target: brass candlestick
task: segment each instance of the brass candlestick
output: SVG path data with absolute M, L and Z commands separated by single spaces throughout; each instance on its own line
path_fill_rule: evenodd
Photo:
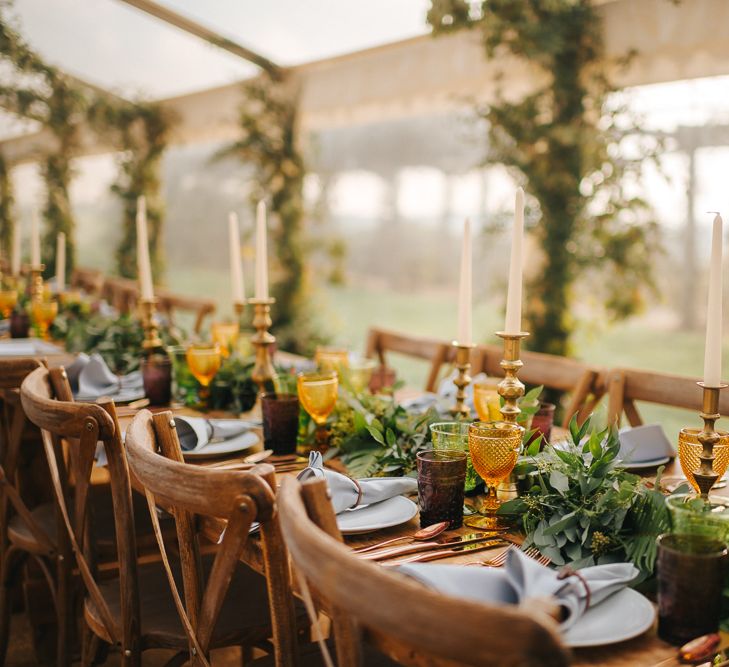
M 694 477 L 704 500 L 708 500 L 708 494 L 716 482 L 719 476 L 713 468 L 714 456 L 714 446 L 720 441 L 720 436 L 715 430 L 715 423 L 720 417 L 718 408 L 719 404 L 720 390 L 728 386 L 724 384 L 714 387 L 707 386 L 702 382 L 696 383 L 703 388 L 702 410 L 700 415 L 704 422 L 704 427 L 697 437 L 703 448 L 700 458 L 701 464 L 698 470 L 694 472 Z
M 245 301 L 234 301 L 233 306 L 236 318 L 236 321 L 240 324 L 242 323 L 242 319 L 245 309 Z
M 458 371 L 458 376 L 454 379 L 454 383 L 457 388 L 456 396 L 454 405 L 450 410 L 451 415 L 455 418 L 464 418 L 466 419 L 470 417 L 470 409 L 465 403 L 466 394 L 465 389 L 470 384 L 471 380 L 469 373 L 471 367 L 470 360 L 470 354 L 475 345 L 471 344 L 461 344 L 454 340 L 452 344 L 456 349 L 455 366 Z
M 162 347 L 162 342 L 159 336 L 158 326 L 159 326 L 156 314 L 156 308 L 157 298 L 140 299 L 139 303 L 142 325 L 144 330 L 145 336 L 143 343 L 143 348 L 148 354 L 157 349 Z
M 258 385 L 261 393 L 266 391 L 267 385 L 271 384 L 275 376 L 275 372 L 272 361 L 270 348 L 275 342 L 275 338 L 268 330 L 272 323 L 270 315 L 270 306 L 275 302 L 275 298 L 267 298 L 263 299 L 253 298 L 248 301 L 254 308 L 253 327 L 257 330 L 250 339 L 255 349 L 255 362 L 251 377 Z
M 504 406 L 500 409 L 505 422 L 516 423 L 518 416 L 521 411 L 518 405 L 518 399 L 525 394 L 525 385 L 517 379 L 517 374 L 524 364 L 520 359 L 520 351 L 521 339 L 528 336 L 528 332 L 521 332 L 512 334 L 504 332 L 497 332 L 495 334 L 504 340 L 504 355 L 500 365 L 505 370 L 505 377 L 498 385 L 498 393 L 504 400 Z
M 30 267 L 31 278 L 30 285 L 30 295 L 32 301 L 42 301 L 44 294 L 44 282 L 42 276 L 42 274 L 45 269 L 45 264 L 40 264 L 38 265 L 34 265 Z

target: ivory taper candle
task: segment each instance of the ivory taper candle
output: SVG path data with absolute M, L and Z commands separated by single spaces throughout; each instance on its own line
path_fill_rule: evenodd
M 255 294 L 255 299 L 268 299 L 268 273 L 267 250 L 266 207 L 264 201 L 259 201 L 257 206 L 256 223 L 256 253 Z
M 711 387 L 721 386 L 722 353 L 722 264 L 723 222 L 720 215 L 716 214 L 713 223 L 710 269 L 707 305 L 704 374 L 704 385 Z
M 56 260 L 56 284 L 58 293 L 64 292 L 65 288 L 66 262 L 66 237 L 64 232 L 59 232 L 57 235 Z
M 34 212 L 31 221 L 31 264 L 34 268 L 40 266 L 41 262 L 40 241 L 39 218 L 37 212 Z
M 20 227 L 17 223 L 14 228 L 12 249 L 11 268 L 11 274 L 16 277 L 20 275 L 21 255 L 21 234 Z
M 457 342 L 463 345 L 471 345 L 472 341 L 472 255 L 471 244 L 470 223 L 467 218 L 464 223 L 460 272 L 458 311 L 458 331 Z
M 524 213 L 524 190 L 520 187 L 516 190 L 515 205 L 515 212 L 510 259 L 509 275 L 505 324 L 505 334 L 515 334 L 521 332 L 522 287 L 523 257 Z
M 140 196 L 137 200 L 136 229 L 137 235 L 137 259 L 138 275 L 140 284 L 141 298 L 145 300 L 152 300 L 154 297 L 149 250 L 146 211 L 146 200 L 144 196 Z

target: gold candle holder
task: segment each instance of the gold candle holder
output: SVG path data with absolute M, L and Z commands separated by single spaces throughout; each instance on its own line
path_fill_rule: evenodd
M 454 381 L 457 391 L 454 405 L 450 410 L 451 415 L 455 418 L 469 419 L 471 414 L 470 409 L 465 403 L 466 393 L 466 387 L 470 384 L 471 380 L 469 373 L 471 368 L 470 357 L 471 351 L 475 346 L 472 344 L 461 344 L 454 340 L 452 346 L 456 348 L 455 364 L 458 374 Z
M 162 347 L 162 342 L 159 336 L 159 326 L 156 314 L 156 310 L 157 298 L 150 299 L 140 299 L 139 304 L 142 324 L 145 336 L 143 343 L 143 348 L 148 355 L 155 350 Z
M 500 366 L 504 369 L 505 377 L 498 385 L 498 393 L 504 400 L 504 406 L 500 409 L 505 422 L 517 423 L 518 416 L 521 411 L 518 405 L 518 399 L 524 395 L 526 386 L 518 379 L 517 374 L 524 364 L 520 359 L 520 352 L 521 340 L 529 335 L 526 331 L 512 334 L 504 332 L 496 332 L 496 335 L 504 340 L 504 353 Z
M 245 301 L 234 301 L 233 304 L 234 311 L 236 318 L 236 320 L 240 325 L 242 322 L 243 315 L 245 311 Z
M 40 264 L 38 265 L 34 265 L 30 267 L 31 280 L 30 281 L 30 295 L 32 301 L 42 301 L 44 296 L 44 283 L 42 275 L 45 268 L 45 264 Z
M 267 387 L 272 383 L 275 375 L 270 348 L 275 342 L 275 338 L 268 330 L 272 324 L 272 320 L 270 316 L 270 307 L 275 302 L 275 298 L 267 298 L 263 299 L 253 298 L 248 301 L 254 308 L 253 326 L 256 331 L 251 337 L 251 341 L 255 349 L 255 361 L 252 373 L 252 378 L 259 387 L 261 394 L 265 392 Z
M 698 435 L 698 439 L 703 448 L 700 458 L 701 464 L 698 470 L 694 472 L 694 477 L 704 500 L 708 500 L 708 494 L 718 479 L 719 475 L 713 468 L 714 456 L 714 447 L 720 440 L 720 436 L 715 430 L 715 422 L 720 418 L 719 407 L 720 390 L 728 386 L 724 384 L 714 387 L 707 386 L 702 382 L 696 383 L 703 389 L 702 408 L 700 415 L 704 422 L 704 428 Z

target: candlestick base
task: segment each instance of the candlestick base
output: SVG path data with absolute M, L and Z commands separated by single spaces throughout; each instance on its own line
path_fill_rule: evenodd
M 150 299 L 140 299 L 139 303 L 140 313 L 140 317 L 145 336 L 142 344 L 145 353 L 149 355 L 154 351 L 162 348 L 163 344 L 159 336 L 159 326 L 156 314 L 156 310 L 157 298 Z
M 508 333 L 502 331 L 495 334 L 504 340 L 504 355 L 500 365 L 504 370 L 506 376 L 498 385 L 498 393 L 504 400 L 504 405 L 501 409 L 503 420 L 512 423 L 516 423 L 521 410 L 518 406 L 518 399 L 525 394 L 525 385 L 518 379 L 517 374 L 524 364 L 520 359 L 520 352 L 521 340 L 530 334 L 526 332 Z
M 465 394 L 466 387 L 471 383 L 471 378 L 469 374 L 471 366 L 470 359 L 471 350 L 476 346 L 472 344 L 461 344 L 454 340 L 451 345 L 456 348 L 455 364 L 458 374 L 454 381 L 457 390 L 455 400 L 455 404 L 450 409 L 450 414 L 456 419 L 469 419 L 471 415 L 470 408 L 465 404 L 466 392 Z
M 243 315 L 245 311 L 245 301 L 234 301 L 233 306 L 236 319 L 240 325 Z
M 275 342 L 275 338 L 268 330 L 272 324 L 272 320 L 270 316 L 270 306 L 276 302 L 274 298 L 263 299 L 253 298 L 248 300 L 248 303 L 254 306 L 253 326 L 257 331 L 251 336 L 251 341 L 255 349 L 255 362 L 251 377 L 258 386 L 261 394 L 265 393 L 270 386 L 276 374 L 272 361 L 271 347 Z
M 32 265 L 30 268 L 31 277 L 30 284 L 30 296 L 32 301 L 38 302 L 43 300 L 44 294 L 44 283 L 42 275 L 45 269 L 45 264 L 40 264 L 38 265 Z
M 721 417 L 718 408 L 721 389 L 727 388 L 726 383 L 713 387 L 706 386 L 703 382 L 696 383 L 703 389 L 702 408 L 700 415 L 704 422 L 704 427 L 697 438 L 704 448 L 699 457 L 701 464 L 698 470 L 693 473 L 702 498 L 707 501 L 709 493 L 719 477 L 718 473 L 713 469 L 714 455 L 714 447 L 720 440 L 720 436 L 715 430 L 715 422 Z

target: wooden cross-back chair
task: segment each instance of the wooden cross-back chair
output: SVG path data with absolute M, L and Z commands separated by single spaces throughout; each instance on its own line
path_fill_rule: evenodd
M 213 314 L 216 309 L 216 304 L 215 300 L 175 294 L 160 290 L 156 294 L 158 301 L 157 307 L 160 313 L 164 314 L 172 326 L 175 321 L 175 311 L 187 311 L 192 312 L 195 317 L 193 328 L 194 333 L 199 334 L 201 330 L 206 317 Z
M 90 295 L 99 295 L 102 291 L 104 280 L 103 273 L 97 269 L 79 267 L 75 267 L 72 272 L 70 281 L 71 287 L 79 289 Z
M 342 542 L 324 480 L 312 480 L 300 485 L 294 478 L 283 478 L 278 498 L 280 521 L 294 567 L 301 579 L 309 583 L 325 606 L 332 620 L 338 667 L 358 667 L 362 664 L 361 637 L 370 638 L 401 664 L 432 667 L 460 665 L 486 667 L 513 667 L 525 665 L 560 666 L 568 664 L 568 654 L 561 644 L 555 623 L 541 612 L 505 606 L 492 606 L 444 596 L 390 570 L 358 558 Z
M 105 277 L 101 292 L 101 296 L 120 313 L 125 314 L 133 312 L 136 306 L 139 294 L 138 286 L 136 281 L 119 277 Z
M 11 616 L 11 589 L 24 563 L 31 558 L 37 564 L 48 586 L 55 609 L 57 638 L 56 645 L 57 665 L 69 665 L 71 660 L 69 641 L 71 626 L 71 606 L 70 575 L 71 562 L 65 542 L 59 543 L 54 504 L 49 502 L 32 505 L 32 501 L 25 499 L 18 477 L 24 435 L 27 431 L 28 422 L 20 401 L 19 389 L 26 376 L 45 364 L 39 359 L 0 360 L 0 394 L 3 404 L 1 427 L 2 447 L 0 451 L 0 569 L 0 665 L 4 664 L 7 651 Z
M 182 582 L 182 594 L 168 563 L 166 580 L 173 595 L 189 648 L 182 657 L 190 659 L 192 665 L 207 665 L 211 648 L 234 645 L 251 646 L 272 636 L 275 665 L 294 665 L 296 646 L 296 617 L 290 585 L 287 556 L 278 524 L 274 518 L 275 502 L 275 472 L 271 465 L 252 466 L 247 470 L 215 470 L 184 464 L 172 412 L 153 414 L 144 410 L 135 417 L 127 431 L 126 444 L 131 474 L 147 492 L 151 515 L 155 516 L 157 502 L 171 509 L 176 520 Z M 207 569 L 201 560 L 195 514 L 227 519 L 227 525 L 214 560 Z M 265 579 L 240 563 L 253 520 L 260 523 Z M 164 545 L 160 541 L 160 548 L 164 555 Z
M 529 351 L 522 351 L 520 357 L 524 365 L 519 372 L 518 377 L 525 384 L 535 386 L 543 385 L 547 388 L 569 393 L 569 401 L 563 416 L 562 427 L 566 429 L 573 415 L 577 414 L 580 425 L 591 414 L 605 393 L 604 379 L 607 371 L 598 367 L 591 366 L 570 358 Z M 478 345 L 481 355 L 481 367 L 472 367 L 472 374 L 483 370 L 488 376 L 502 377 L 504 372 L 500 365 L 503 355 L 503 347 L 495 345 Z
M 430 367 L 425 386 L 425 391 L 435 391 L 442 367 L 448 361 L 452 346 L 448 343 L 440 339 L 417 336 L 378 328 L 370 328 L 368 331 L 365 356 L 369 358 L 377 358 L 382 366 L 387 366 L 387 353 L 396 353 L 430 362 Z
M 612 369 L 607 374 L 608 408 L 608 422 L 620 425 L 624 413 L 631 426 L 643 425 L 643 420 L 636 405 L 637 401 L 700 411 L 702 403 L 702 389 L 697 384 L 700 378 L 696 378 L 636 369 Z M 729 416 L 729 394 L 721 391 L 720 396 L 719 411 L 721 415 Z

